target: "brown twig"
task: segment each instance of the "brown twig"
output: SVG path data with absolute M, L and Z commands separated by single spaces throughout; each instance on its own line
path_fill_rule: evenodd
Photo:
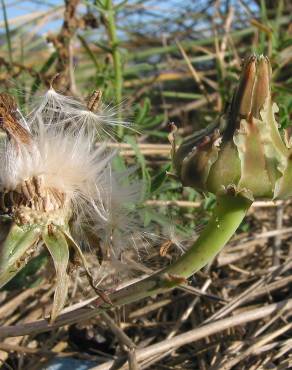
M 206 337 L 230 328 L 244 324 L 252 321 L 259 320 L 267 316 L 275 313 L 280 309 L 286 306 L 286 312 L 292 309 L 292 299 L 250 310 L 221 320 L 218 320 L 176 336 L 170 339 L 165 340 L 149 346 L 145 348 L 137 350 L 137 360 L 142 361 L 147 359 L 162 352 L 177 348 L 192 342 L 192 343 Z M 114 362 L 110 361 L 105 364 L 93 368 L 92 370 L 109 370 Z
M 65 0 L 65 4 L 64 19 L 63 24 L 60 31 L 58 35 L 51 35 L 48 37 L 48 41 L 53 43 L 56 49 L 58 56 L 56 67 L 56 72 L 61 74 L 61 76 L 57 82 L 57 88 L 65 92 L 70 91 L 73 95 L 76 94 L 76 89 L 74 76 L 73 69 L 73 59 L 72 40 L 77 30 L 80 26 L 81 19 L 77 18 L 77 8 L 79 4 L 80 0 Z
M 101 314 L 102 319 L 103 319 L 106 323 L 110 329 L 118 339 L 120 343 L 128 355 L 129 370 L 139 370 L 139 368 L 136 357 L 136 346 L 133 342 L 125 333 L 110 317 L 107 313 L 103 312 Z

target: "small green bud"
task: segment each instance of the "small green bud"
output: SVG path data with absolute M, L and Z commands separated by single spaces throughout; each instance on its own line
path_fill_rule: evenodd
M 292 162 L 292 153 L 287 143 L 282 138 L 275 118 L 278 108 L 271 98 L 271 67 L 268 58 L 263 56 L 258 57 L 253 55 L 245 61 L 238 87 L 235 93 L 228 113 L 209 129 L 204 132 L 186 139 L 176 151 L 173 156 L 173 163 L 179 177 L 184 185 L 193 187 L 198 190 L 217 194 L 229 192 L 238 193 L 251 200 L 265 197 L 272 198 L 287 197 L 292 195 Z

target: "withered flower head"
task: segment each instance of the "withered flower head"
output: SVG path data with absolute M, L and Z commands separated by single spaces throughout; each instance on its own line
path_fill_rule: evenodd
M 96 142 L 97 131 L 105 130 L 104 126 L 116 123 L 111 116 L 107 117 L 98 111 L 97 103 L 86 106 L 79 102 L 56 93 L 51 89 L 26 121 L 21 114 L 13 98 L 5 93 L 0 94 L 0 127 L 5 134 L 0 137 L 0 288 L 4 285 L 22 269 L 38 248 L 44 245 L 53 259 L 57 277 L 55 295 L 51 318 L 55 319 L 62 309 L 66 301 L 69 279 L 69 263 L 77 258 L 89 275 L 88 267 L 79 243 L 88 244 L 90 248 L 97 248 L 105 258 L 118 258 L 124 249 L 132 246 L 128 241 L 133 235 L 137 221 L 137 215 L 134 216 L 128 204 L 139 201 L 140 193 L 140 185 L 129 180 L 132 171 L 117 172 L 112 169 L 112 161 L 117 152 L 108 148 L 105 142 Z M 94 111 L 89 109 L 94 105 Z M 131 237 L 125 238 L 126 234 Z
M 253 55 L 244 62 L 240 80 L 232 100 L 229 112 L 219 121 L 203 132 L 185 140 L 173 155 L 173 161 L 178 175 L 184 185 L 193 187 L 201 191 L 209 191 L 216 194 L 229 192 L 238 193 L 249 199 L 268 197 L 273 199 L 290 197 L 292 191 L 291 148 L 279 131 L 275 116 L 278 111 L 277 105 L 272 101 L 271 92 L 271 66 L 267 57 Z

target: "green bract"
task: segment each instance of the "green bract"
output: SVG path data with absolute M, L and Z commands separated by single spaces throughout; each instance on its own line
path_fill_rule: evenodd
M 288 141 L 280 135 L 275 115 L 278 111 L 277 105 L 272 101 L 270 83 L 271 85 L 271 69 L 269 59 L 263 56 L 250 56 L 244 64 L 238 87 L 234 95 L 227 117 L 206 130 L 186 139 L 177 150 L 173 150 L 173 162 L 177 173 L 184 185 L 193 187 L 200 191 L 207 191 L 217 194 L 232 193 L 239 194 L 251 200 L 258 198 L 288 198 L 292 193 L 292 152 Z
M 1 230 L 3 239 L 0 250 L 0 288 L 8 282 L 23 268 L 34 253 L 39 245 L 44 244 L 47 248 L 53 260 L 56 272 L 56 287 L 53 306 L 51 316 L 52 321 L 56 318 L 64 306 L 67 298 L 68 285 L 69 281 L 68 271 L 69 257 L 69 249 L 72 249 L 79 257 L 83 263 L 84 267 L 87 268 L 86 262 L 79 247 L 74 242 L 69 233 L 67 221 L 68 217 L 64 214 L 63 222 L 60 224 L 60 214 L 56 215 L 54 220 L 52 211 L 50 215 L 42 214 L 42 220 L 37 220 L 32 218 L 33 212 L 38 213 L 27 208 L 22 210 L 23 215 L 29 215 L 26 220 L 20 221 L 18 217 L 14 217 L 10 220 L 2 221 Z

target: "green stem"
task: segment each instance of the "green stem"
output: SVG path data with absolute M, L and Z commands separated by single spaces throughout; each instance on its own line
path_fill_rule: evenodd
M 127 304 L 152 295 L 164 292 L 184 283 L 184 279 L 189 277 L 207 264 L 212 261 L 233 235 L 245 216 L 252 202 L 240 196 L 225 195 L 217 197 L 217 203 L 212 215 L 205 229 L 191 248 L 173 264 L 159 272 L 147 278 L 120 290 L 110 295 L 109 297 L 113 305 L 120 305 Z M 99 308 L 109 308 L 108 304 L 104 303 Z
M 221 250 L 233 235 L 245 216 L 247 211 L 251 205 L 252 202 L 240 196 L 223 195 L 225 196 L 217 196 L 217 203 L 212 215 L 212 216 L 204 230 L 193 246 L 175 263 L 166 269 L 168 273 L 181 276 L 187 278 L 213 260 L 213 259 Z
M 3 15 L 4 20 L 6 37 L 8 50 L 8 54 L 10 65 L 10 70 L 12 67 L 13 60 L 12 53 L 12 49 L 10 33 L 9 25 L 8 20 L 6 8 L 5 1 L 3 0 L 1 0 L 2 5 Z
M 119 41 L 117 36 L 117 32 L 115 20 L 115 9 L 113 5 L 112 0 L 107 0 L 105 6 L 107 13 L 107 27 L 111 46 L 114 68 L 114 77 L 115 97 L 116 103 L 118 106 L 118 119 L 121 120 L 121 109 L 120 104 L 122 100 L 122 95 L 123 77 L 121 56 L 119 48 Z M 118 133 L 121 138 L 123 135 L 123 127 L 119 125 Z

